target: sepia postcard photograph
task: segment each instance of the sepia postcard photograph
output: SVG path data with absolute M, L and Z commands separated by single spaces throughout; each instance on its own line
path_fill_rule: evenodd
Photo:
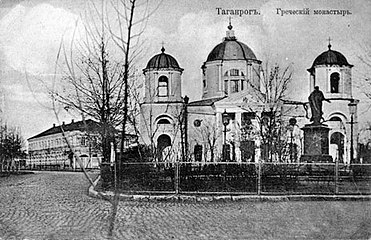
M 371 239 L 371 2 L 366 0 L 114 0 L 0 0 L 0 240 L 195 239 Z

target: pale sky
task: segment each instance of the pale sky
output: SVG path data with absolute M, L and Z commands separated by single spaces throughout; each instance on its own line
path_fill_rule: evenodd
M 370 103 L 361 92 L 371 90 L 364 87 L 364 80 L 367 69 L 359 58 L 365 55 L 365 49 L 370 50 L 371 1 L 360 1 L 353 0 L 334 1 L 291 1 L 287 0 L 257 1 L 234 0 L 236 1 L 214 0 L 163 0 L 157 10 L 150 18 L 143 37 L 145 42 L 143 55 L 135 66 L 141 72 L 150 58 L 160 52 L 161 42 L 164 41 L 166 52 L 176 58 L 181 67 L 185 69 L 182 77 L 183 83 L 183 95 L 189 95 L 192 101 L 201 98 L 201 66 L 209 53 L 223 38 L 228 25 L 228 15 L 218 14 L 217 8 L 228 9 L 257 9 L 261 15 L 232 16 L 232 25 L 238 40 L 248 45 L 254 52 L 258 59 L 283 66 L 293 64 L 293 83 L 290 96 L 292 99 L 305 101 L 308 95 L 308 74 L 306 69 L 310 67 L 317 56 L 327 50 L 328 40 L 331 36 L 332 49 L 341 52 L 353 66 L 353 75 L 354 97 L 361 99 L 359 117 L 361 122 L 370 119 Z M 57 120 L 51 108 L 50 101 L 45 93 L 48 86 L 52 85 L 55 80 L 56 58 L 61 41 L 69 43 L 76 28 L 79 33 L 75 35 L 75 40 L 81 38 L 84 32 L 81 27 L 85 22 L 84 13 L 87 8 L 85 0 L 51 1 L 45 0 L 13 1 L 9 0 L 0 2 L 0 93 L 5 99 L 5 109 L 2 116 L 11 124 L 20 128 L 26 139 L 51 127 Z M 310 15 L 277 15 L 277 8 L 297 10 L 307 8 L 311 10 Z M 352 14 L 347 16 L 333 15 L 313 15 L 314 9 L 321 10 L 349 10 Z M 61 109 L 59 113 L 60 119 L 68 122 L 73 118 L 79 121 L 79 116 L 73 116 Z M 159 1 L 154 1 L 151 6 L 157 5 Z

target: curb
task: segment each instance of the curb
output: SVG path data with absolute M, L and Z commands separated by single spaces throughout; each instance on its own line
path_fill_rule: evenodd
M 101 178 L 101 177 L 99 174 L 98 177 L 94 180 L 93 185 L 91 185 L 88 189 L 88 195 L 92 197 L 100 198 L 100 193 L 94 189 L 98 183 Z
M 195 196 L 179 194 L 177 195 L 168 195 L 124 194 L 119 194 L 119 199 L 125 201 L 139 201 L 146 202 L 150 201 L 161 202 L 199 202 L 203 203 L 212 202 L 239 202 L 243 201 L 250 202 L 274 202 L 297 201 L 371 201 L 371 195 L 234 195 L 202 196 Z M 103 198 L 107 198 L 112 199 L 114 196 L 114 192 L 111 191 L 99 192 L 94 189 L 101 178 L 100 174 L 93 183 L 93 185 L 89 187 L 88 192 L 89 196 L 102 199 Z

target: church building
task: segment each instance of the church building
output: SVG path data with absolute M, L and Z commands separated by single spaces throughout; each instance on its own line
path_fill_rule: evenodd
M 202 71 L 200 78 L 203 87 L 201 99 L 189 103 L 187 96 L 182 95 L 182 69 L 176 59 L 162 48 L 160 53 L 151 58 L 143 71 L 144 77 L 144 96 L 140 106 L 140 138 L 142 143 L 155 146 L 157 150 L 157 161 L 172 161 L 184 159 L 188 161 L 234 161 L 238 162 L 271 161 L 299 162 L 304 148 L 302 127 L 309 123 L 308 102 L 303 102 L 281 99 L 273 102 L 268 95 L 270 90 L 262 82 L 262 62 L 246 44 L 237 40 L 232 25 L 229 24 L 225 39 L 212 49 L 201 67 Z M 354 151 L 357 144 L 353 140 L 357 134 L 357 100 L 352 97 L 352 77 L 351 72 L 352 66 L 342 53 L 332 50 L 329 43 L 328 50 L 319 55 L 308 70 L 309 76 L 310 92 L 304 94 L 308 96 L 317 85 L 331 103 L 323 102 L 323 123 L 329 127 L 329 153 L 334 160 L 338 159 L 343 162 L 349 162 L 352 142 Z M 268 132 L 284 145 L 274 144 L 264 138 Z M 279 119 L 274 121 L 274 130 L 272 119 Z
M 310 93 L 313 91 L 315 86 L 317 86 L 322 90 L 325 97 L 330 103 L 324 101 L 323 110 L 324 123 L 330 128 L 329 136 L 330 146 L 330 155 L 334 158 L 338 158 L 342 162 L 350 162 L 351 158 L 351 150 L 353 149 L 353 159 L 355 159 L 355 152 L 357 148 L 356 139 L 358 134 L 357 113 L 357 105 L 360 101 L 356 99 L 355 100 L 352 92 L 352 69 L 353 65 L 349 64 L 345 56 L 341 53 L 332 49 L 331 43 L 329 41 L 328 50 L 320 54 L 314 61 L 311 67 L 307 70 L 309 74 Z M 354 148 L 351 148 L 352 143 Z

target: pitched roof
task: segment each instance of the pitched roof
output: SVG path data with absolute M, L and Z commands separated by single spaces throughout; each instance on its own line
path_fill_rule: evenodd
M 73 131 L 80 130 L 78 131 L 83 131 L 94 130 L 99 128 L 99 123 L 93 120 L 89 119 L 88 119 L 84 121 L 71 122 L 70 124 L 63 124 L 59 126 L 55 126 L 28 139 L 29 140 L 30 140 L 41 137 L 55 134 L 60 133 L 62 133 L 62 129 L 65 132 Z
M 206 99 L 190 102 L 188 106 L 210 106 L 214 104 L 216 102 L 223 99 L 224 98 L 226 97 L 215 97 L 217 98 L 212 98 Z

